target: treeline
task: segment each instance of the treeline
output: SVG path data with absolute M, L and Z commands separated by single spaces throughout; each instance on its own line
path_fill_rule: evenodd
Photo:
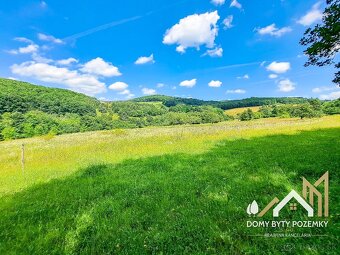
M 60 115 L 56 114 L 51 114 L 35 110 L 24 113 L 16 112 L 8 112 L 0 115 L 0 140 L 6 140 L 45 135 L 47 134 L 52 135 L 100 130 L 108 130 L 116 128 L 137 128 L 149 126 L 160 126 L 186 124 L 213 123 L 224 121 L 230 118 L 224 114 L 223 110 L 209 106 L 195 106 L 179 105 L 172 107 L 167 107 L 161 104 L 147 103 L 119 102 L 115 102 L 102 109 L 103 112 L 97 111 L 95 115 L 81 115 L 72 113 L 68 113 Z
M 307 118 L 321 117 L 323 115 L 327 115 L 340 114 L 340 99 L 335 100 L 327 102 L 323 102 L 317 99 L 310 99 L 307 103 L 299 104 L 284 104 L 266 105 L 260 107 L 259 111 L 255 112 L 250 109 L 247 109 L 243 112 L 237 115 L 237 118 L 243 121 L 262 118 L 278 117 L 283 118 L 292 118 L 297 117 L 302 119 Z
M 92 97 L 66 90 L 38 86 L 23 82 L 4 79 L 0 79 L 0 140 L 6 140 L 45 135 L 55 135 L 59 134 L 101 130 L 108 130 L 118 128 L 137 128 L 149 126 L 161 126 L 185 124 L 216 123 L 234 118 L 224 114 L 224 109 L 253 106 L 262 106 L 259 112 L 246 111 L 237 117 L 241 120 L 250 120 L 256 118 L 281 117 L 314 117 L 326 114 L 340 114 L 339 100 L 328 102 L 322 102 L 318 100 L 310 100 L 302 98 L 250 98 L 241 100 L 223 101 L 222 102 L 164 96 L 150 96 L 122 102 L 102 102 Z
M 207 101 L 191 98 L 183 98 L 175 97 L 160 95 L 153 95 L 151 96 L 147 96 L 134 99 L 130 101 L 139 102 L 160 102 L 164 105 L 168 107 L 175 106 L 179 104 L 183 104 L 187 105 L 198 106 L 208 105 L 223 109 L 224 110 L 236 108 L 248 107 L 257 106 L 279 104 L 299 104 L 308 102 L 308 99 L 300 97 L 283 97 L 279 98 L 271 97 L 264 97 L 262 98 L 254 97 L 238 100 L 216 101 Z
M 29 83 L 18 81 L 0 78 L 0 114 L 7 112 L 14 112 L 25 113 L 29 111 L 36 110 L 52 114 L 59 114 L 74 113 L 82 116 L 85 115 L 90 115 L 95 116 L 96 112 L 96 109 L 100 108 L 100 103 L 97 99 L 78 93 L 67 90 L 54 88 L 49 88 L 33 85 Z

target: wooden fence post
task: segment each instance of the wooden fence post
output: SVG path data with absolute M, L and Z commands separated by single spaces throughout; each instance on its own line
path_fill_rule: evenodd
M 22 168 L 22 172 L 24 175 L 25 165 L 25 146 L 23 142 L 22 147 L 22 151 L 21 155 L 22 153 L 21 158 Z

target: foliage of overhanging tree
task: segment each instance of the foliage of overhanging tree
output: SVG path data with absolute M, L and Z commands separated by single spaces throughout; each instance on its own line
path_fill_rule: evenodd
M 336 71 L 335 76 L 333 80 L 334 83 L 340 86 L 340 62 L 336 63 L 334 60 L 336 56 L 340 49 L 340 0 L 327 0 L 327 6 L 324 11 L 323 14 L 322 24 L 318 24 L 313 28 L 308 28 L 305 32 L 304 37 L 300 40 L 300 44 L 309 47 L 303 52 L 308 56 L 308 60 L 305 64 L 305 66 L 314 65 L 319 66 L 332 65 L 334 64 Z

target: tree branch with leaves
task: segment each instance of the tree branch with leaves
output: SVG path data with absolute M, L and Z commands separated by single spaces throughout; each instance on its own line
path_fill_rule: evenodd
M 326 0 L 327 5 L 323 13 L 322 24 L 318 24 L 313 28 L 309 28 L 305 31 L 304 36 L 300 41 L 300 44 L 309 47 L 303 52 L 309 57 L 304 66 L 311 66 L 309 65 L 319 66 L 334 65 L 336 70 L 335 76 L 333 80 L 334 83 L 340 86 L 340 63 L 335 61 L 336 56 L 340 49 L 340 0 Z

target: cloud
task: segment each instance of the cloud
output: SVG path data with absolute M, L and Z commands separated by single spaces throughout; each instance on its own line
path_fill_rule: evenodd
M 209 87 L 220 87 L 222 84 L 222 82 L 218 80 L 211 80 L 208 84 Z
M 183 87 L 186 87 L 191 88 L 195 86 L 197 81 L 197 79 L 194 79 L 190 80 L 186 80 L 182 81 L 179 85 Z
M 56 61 L 57 64 L 64 65 L 69 65 L 73 63 L 78 63 L 78 60 L 74 58 L 66 58 L 68 59 L 63 59 Z
M 169 45 L 176 44 L 178 45 L 176 49 L 177 52 L 184 53 L 188 47 L 193 47 L 199 50 L 200 45 L 204 45 L 208 48 L 213 48 L 215 44 L 215 39 L 218 33 L 217 22 L 220 18 L 217 11 L 212 12 L 208 12 L 203 14 L 196 14 L 190 15 L 182 19 L 176 24 L 166 31 L 163 39 L 163 43 Z
M 162 83 L 158 83 L 156 86 L 158 87 L 156 88 L 161 88 L 165 86 L 166 85 Z
M 202 55 L 209 55 L 211 57 L 222 57 L 223 55 L 223 48 L 221 47 L 216 47 L 216 48 L 209 50 L 207 50 L 205 54 Z
M 122 75 L 119 71 L 118 68 L 114 66 L 110 63 L 109 62 L 105 62 L 102 58 L 98 57 L 84 64 L 82 68 L 80 70 L 85 73 L 107 77 L 119 76 Z
M 295 90 L 295 83 L 294 83 L 288 79 L 280 80 L 278 85 L 279 91 L 284 92 L 290 92 L 294 90 Z
M 226 93 L 231 94 L 242 94 L 246 93 L 246 91 L 242 89 L 237 89 L 233 90 L 227 90 Z
M 317 87 L 312 89 L 312 92 L 315 93 L 320 93 L 328 91 L 333 91 L 339 89 L 338 87 L 328 86 L 330 87 L 324 86 L 322 87 Z
M 266 67 L 267 70 L 275 73 L 279 74 L 287 72 L 290 68 L 290 63 L 288 62 L 277 62 L 275 61 L 273 62 Z
M 129 99 L 135 96 L 133 93 L 132 94 L 128 88 L 128 84 L 127 83 L 118 81 L 110 85 L 108 88 L 111 90 L 117 91 L 119 95 L 125 95 L 127 99 Z
M 237 79 L 249 79 L 250 78 L 248 74 L 245 74 L 245 75 L 237 77 Z
M 124 95 L 126 95 L 126 98 L 129 99 L 135 96 L 134 94 L 129 91 L 131 90 L 126 89 L 122 91 L 117 94 Z
M 142 89 L 142 93 L 145 95 L 152 95 L 156 94 L 156 90 L 155 89 L 143 88 Z
M 33 43 L 33 42 L 28 39 L 21 37 L 17 38 L 15 38 L 15 40 L 23 42 L 29 42 L 30 44 L 24 47 L 20 47 L 17 49 L 13 49 L 6 52 L 14 55 L 19 54 L 27 54 L 37 52 L 39 48 L 39 46 Z
M 43 56 L 42 56 L 36 52 L 33 52 L 31 56 L 31 57 L 35 62 L 42 63 L 53 63 L 54 61 L 55 60 L 47 58 Z
M 117 94 L 124 95 L 128 95 L 132 92 L 129 91 L 131 90 L 125 89 L 121 91 Z
M 223 5 L 225 2 L 225 0 L 211 0 L 211 4 L 212 3 L 215 5 Z
M 51 35 L 47 35 L 42 33 L 38 33 L 38 39 L 42 41 L 52 42 L 53 43 L 57 44 L 61 44 L 65 43 L 60 39 L 56 38 L 55 37 Z
M 126 96 L 127 99 L 131 99 L 131 98 L 135 97 L 135 94 L 131 93 Z
M 276 74 L 270 74 L 269 73 L 268 78 L 273 79 L 279 78 L 278 77 L 278 75 Z
M 101 82 L 94 76 L 86 74 L 81 74 L 77 71 L 59 67 L 45 63 L 37 63 L 33 61 L 29 61 L 19 64 L 15 64 L 10 67 L 12 73 L 18 75 L 27 77 L 31 77 L 40 81 L 64 85 L 75 91 L 87 94 L 88 95 L 93 95 L 105 92 L 106 90 L 105 84 Z
M 311 9 L 303 16 L 296 22 L 304 26 L 309 26 L 318 21 L 322 20 L 323 14 L 321 10 L 319 9 L 320 7 L 322 2 L 317 2 L 317 3 L 313 5 Z
M 154 59 L 154 55 L 152 54 L 148 57 L 143 56 L 138 58 L 135 62 L 136 65 L 140 65 L 150 63 L 155 63 Z
M 334 91 L 336 92 L 332 92 L 329 94 L 324 94 L 319 96 L 320 99 L 323 100 L 334 100 L 340 98 L 340 91 Z
M 290 32 L 293 30 L 289 27 L 285 27 L 281 28 L 280 29 L 276 27 L 275 23 L 272 24 L 262 28 L 257 28 L 256 31 L 261 35 L 272 35 L 270 36 L 280 37 L 286 33 Z
M 109 89 L 118 91 L 122 91 L 128 88 L 128 84 L 127 84 L 123 82 L 117 81 L 119 82 L 116 82 L 110 85 L 109 88 Z
M 123 90 L 117 94 L 124 95 L 126 95 L 126 98 L 129 99 L 135 96 L 134 94 L 129 91 L 131 90 L 126 89 L 124 90 Z
M 45 1 L 41 1 L 40 3 L 40 7 L 43 8 L 47 8 L 47 3 Z
M 23 37 L 15 37 L 14 40 L 17 41 L 30 44 L 34 44 L 35 43 L 31 40 L 27 38 Z
M 232 23 L 233 19 L 233 15 L 230 15 L 223 20 L 224 29 L 228 29 L 233 27 Z
M 236 0 L 232 0 L 231 5 L 230 3 L 230 7 L 234 7 L 240 9 L 242 9 L 242 5 Z

